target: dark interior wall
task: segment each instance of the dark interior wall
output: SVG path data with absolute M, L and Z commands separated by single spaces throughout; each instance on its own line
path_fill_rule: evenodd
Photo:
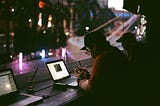
M 17 0 L 15 5 L 16 7 L 14 19 L 15 25 L 15 35 L 14 40 L 15 50 L 16 54 L 20 52 L 22 52 L 25 54 L 43 49 L 47 49 L 46 50 L 51 48 L 54 49 L 58 47 L 59 46 L 65 46 L 66 42 L 66 35 L 64 34 L 63 23 L 62 24 L 63 20 L 62 18 L 64 15 L 65 14 L 62 15 L 61 12 L 60 10 L 55 10 L 58 8 L 54 8 L 55 6 L 50 3 L 49 0 L 42 0 L 45 4 L 43 8 L 39 8 L 38 6 L 39 0 L 29 0 L 25 1 Z M 49 14 L 50 15 L 52 15 L 54 17 L 52 21 L 52 25 L 54 22 L 54 28 L 49 28 L 47 27 Z M 39 13 L 41 12 L 42 14 L 42 24 L 41 28 L 37 29 L 38 19 Z M 32 27 L 30 27 L 28 20 L 29 18 L 32 19 Z M 58 16 L 56 16 L 58 15 L 55 13 L 59 13 L 57 14 L 62 16 Z M 59 39 L 59 42 L 57 42 L 57 39 Z M 57 5 L 60 6 L 60 5 L 61 4 Z

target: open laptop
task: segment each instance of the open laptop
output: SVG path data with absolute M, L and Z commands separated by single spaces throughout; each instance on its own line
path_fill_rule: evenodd
M 40 102 L 41 100 L 42 102 L 43 98 L 38 96 L 31 95 L 23 93 L 20 93 L 19 89 L 16 82 L 15 77 L 11 68 L 7 68 L 7 69 L 0 70 L 0 99 L 1 103 L 0 101 L 0 106 L 2 105 L 3 106 L 25 106 Z
M 77 78 L 73 76 L 71 76 L 67 68 L 65 63 L 64 63 L 63 59 L 58 59 L 60 60 L 57 60 L 46 62 L 46 65 L 49 72 L 54 82 L 54 84 L 60 85 L 69 86 L 75 87 L 78 86 Z

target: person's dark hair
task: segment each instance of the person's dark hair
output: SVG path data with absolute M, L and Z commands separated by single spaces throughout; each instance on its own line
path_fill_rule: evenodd
M 87 46 L 88 47 L 90 47 L 88 48 L 92 47 L 93 43 L 94 44 L 99 48 L 102 48 L 106 46 L 104 45 L 109 45 L 109 43 L 106 39 L 105 35 L 104 35 L 103 31 L 99 30 L 98 31 L 90 32 L 85 35 L 84 40 L 84 47 L 80 49 L 82 50 L 85 50 Z
M 123 34 L 121 38 L 116 41 L 117 42 L 123 42 L 121 43 L 125 42 L 132 43 L 136 43 L 137 42 L 136 37 L 137 36 L 133 33 L 131 32 L 127 32 Z

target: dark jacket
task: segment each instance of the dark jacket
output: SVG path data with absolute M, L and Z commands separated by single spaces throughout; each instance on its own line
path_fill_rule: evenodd
M 95 104 L 99 102 L 104 102 L 104 104 L 112 105 L 116 103 L 120 102 L 120 98 L 123 98 L 122 95 L 126 88 L 127 83 L 128 83 L 126 79 L 128 79 L 127 76 L 128 78 L 129 64 L 128 60 L 126 57 L 118 48 L 110 46 L 108 49 L 108 47 L 100 54 L 95 58 L 92 69 L 93 69 L 91 73 L 91 77 L 89 81 L 90 89 L 88 95 L 91 97 L 89 97 L 92 102 L 90 102 Z M 97 102 L 94 102 L 95 101 Z

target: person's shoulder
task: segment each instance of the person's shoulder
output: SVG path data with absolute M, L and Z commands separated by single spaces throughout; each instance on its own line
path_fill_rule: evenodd
M 149 49 L 149 45 L 146 43 L 141 42 L 137 42 L 135 46 L 135 48 L 139 50 L 140 51 L 145 51 Z
M 113 48 L 109 48 L 111 47 L 107 48 L 101 53 L 97 56 L 95 60 L 99 62 L 103 62 L 109 60 L 109 58 L 110 58 L 112 53 L 111 52 Z
M 106 50 L 106 55 L 105 53 L 103 57 L 105 57 L 109 59 L 113 59 L 114 58 L 115 59 L 117 57 L 125 57 L 125 54 L 118 48 L 114 46 L 111 46 L 110 48 Z
M 122 51 L 118 48 L 113 46 L 113 47 L 110 48 L 110 53 L 112 54 L 116 53 L 114 54 L 122 54 Z

